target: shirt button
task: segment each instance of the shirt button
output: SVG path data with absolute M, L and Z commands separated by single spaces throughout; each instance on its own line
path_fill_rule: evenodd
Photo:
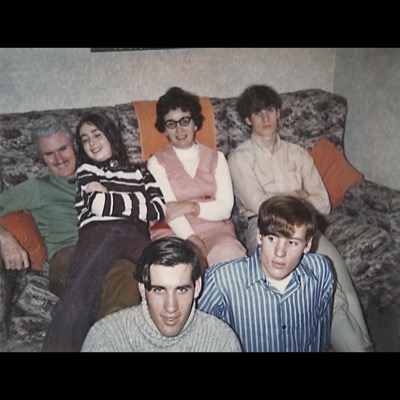
M 286 325 L 282 325 L 282 329 L 284 329 L 285 330 L 287 326 Z

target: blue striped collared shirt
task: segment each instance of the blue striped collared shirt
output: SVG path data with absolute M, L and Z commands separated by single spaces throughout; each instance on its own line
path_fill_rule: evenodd
M 259 247 L 257 251 L 251 256 L 224 263 L 217 264 L 208 269 L 205 275 L 203 292 L 198 301 L 198 308 L 216 316 L 229 324 L 236 331 L 245 352 L 314 352 L 325 351 L 329 345 L 331 324 L 334 281 L 331 267 L 327 258 L 321 255 L 310 253 L 304 254 L 298 267 L 294 270 L 291 278 L 285 290 L 282 294 L 266 280 L 258 257 Z

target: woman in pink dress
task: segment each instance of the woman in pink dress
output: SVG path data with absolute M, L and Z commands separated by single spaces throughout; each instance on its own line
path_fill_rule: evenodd
M 195 139 L 196 131 L 201 129 L 204 118 L 201 112 L 199 97 L 177 87 L 173 87 L 160 97 L 156 105 L 157 117 L 155 126 L 159 132 L 165 134 L 170 143 L 150 157 L 148 161 L 148 168 L 157 180 L 160 186 L 167 204 L 166 220 L 152 226 L 150 232 L 152 240 L 168 236 L 176 236 L 188 240 L 197 246 L 200 255 L 206 266 L 246 256 L 246 250 L 237 238 L 231 215 L 234 202 L 233 188 L 228 165 L 223 153 L 200 143 Z

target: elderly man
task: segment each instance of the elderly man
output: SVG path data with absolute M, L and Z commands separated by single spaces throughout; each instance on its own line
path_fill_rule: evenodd
M 32 132 L 31 137 L 32 142 L 37 148 L 49 170 L 48 175 L 27 180 L 5 191 L 0 194 L 0 216 L 21 210 L 29 210 L 37 225 L 46 245 L 49 263 L 49 287 L 51 292 L 59 297 L 63 289 L 67 275 L 71 255 L 78 238 L 77 217 L 75 206 L 75 173 L 77 162 L 75 151 L 74 133 L 64 121 L 54 120 L 45 127 Z M 127 260 L 117 260 L 112 266 L 103 282 L 102 300 L 99 313 L 100 317 L 125 307 L 137 304 L 140 300 L 137 284 L 131 275 L 136 266 Z M 7 270 L 19 270 L 26 269 L 30 266 L 29 255 L 13 234 L 2 225 L 0 219 L 0 249 L 1 257 Z

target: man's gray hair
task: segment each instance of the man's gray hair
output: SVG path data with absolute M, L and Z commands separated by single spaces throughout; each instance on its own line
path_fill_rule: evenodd
M 69 140 L 73 143 L 74 141 L 74 133 L 66 122 L 60 119 L 53 118 L 51 119 L 43 119 L 40 123 L 41 126 L 33 131 L 31 134 L 31 141 L 38 151 L 38 140 L 43 137 L 49 137 L 58 132 L 63 131 L 67 136 Z

